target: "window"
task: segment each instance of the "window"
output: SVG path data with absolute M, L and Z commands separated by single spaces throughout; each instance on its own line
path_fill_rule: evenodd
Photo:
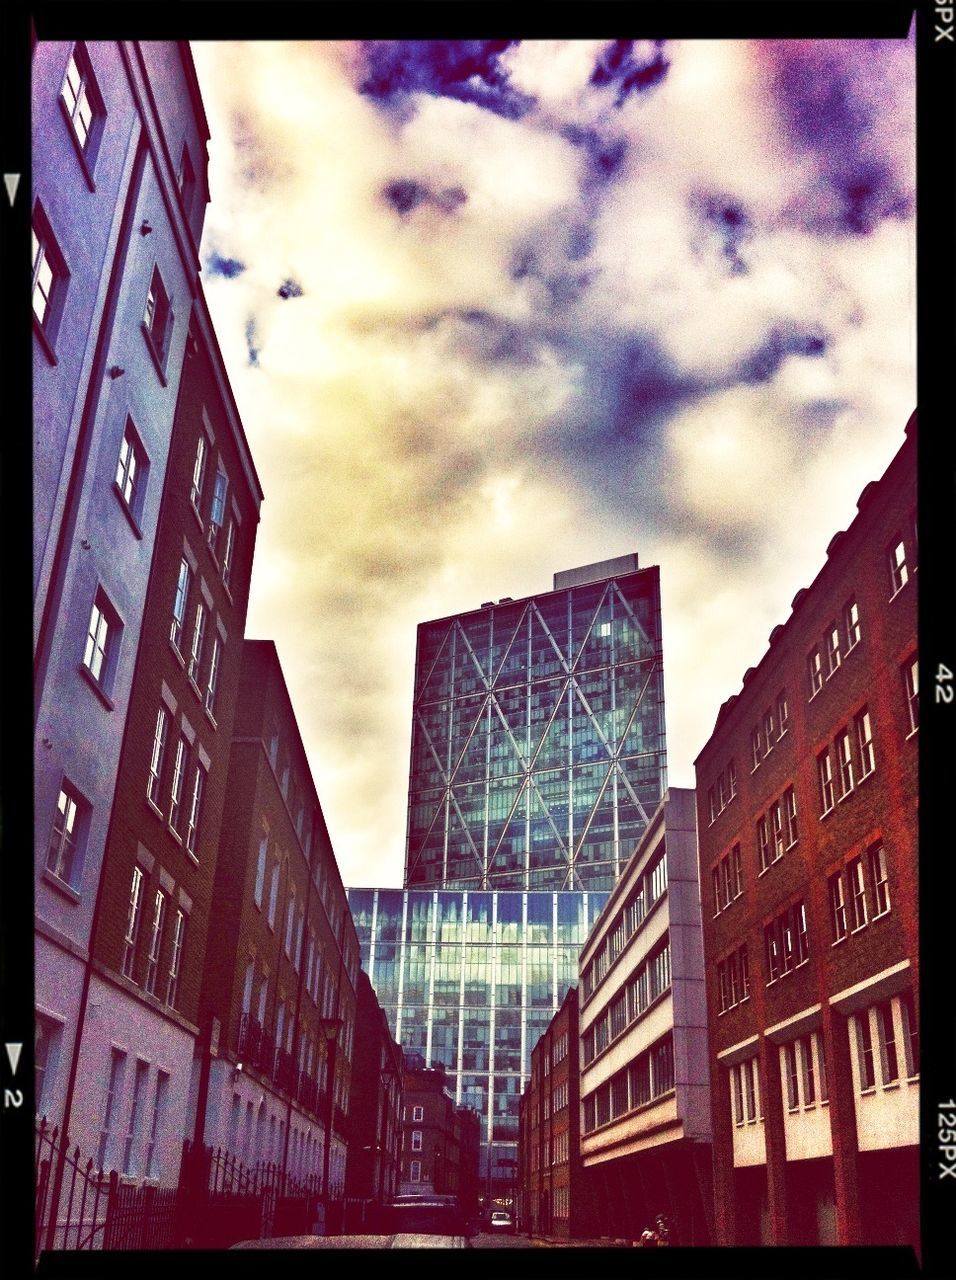
M 855 857 L 847 863 L 847 873 L 850 891 L 850 913 L 851 933 L 865 927 L 867 921 L 865 878 L 863 864 L 861 857 Z
M 753 728 L 751 735 L 752 761 L 752 771 L 758 767 L 761 761 L 762 757 L 760 726 L 758 725 Z
M 221 569 L 221 575 L 224 586 L 229 587 L 235 550 L 236 534 L 236 522 L 231 516 L 228 525 Z
M 839 667 L 841 662 L 840 641 L 840 631 L 836 622 L 831 622 L 827 630 L 825 638 L 827 655 L 827 679 L 831 677 Z
M 865 1091 L 875 1087 L 875 1078 L 872 1041 L 869 1017 L 869 1010 L 861 1010 L 854 1018 L 857 1034 L 858 1065 L 861 1091 Z
M 63 111 L 71 126 L 72 135 L 81 155 L 86 175 L 90 178 L 105 114 L 102 97 L 99 92 L 85 46 L 79 43 L 74 46 L 69 58 L 60 96 Z
M 183 557 L 180 566 L 174 602 L 170 638 L 177 651 L 181 651 L 192 571 L 187 560 Z
M 103 1119 L 100 1132 L 96 1164 L 99 1170 L 105 1169 L 112 1142 L 112 1131 L 118 1094 L 120 1090 L 125 1066 L 126 1054 L 115 1047 L 111 1049 L 109 1077 L 103 1111 Z
M 50 1102 L 51 1084 L 55 1074 L 61 1035 L 61 1025 L 42 1014 L 37 1012 L 35 1018 L 34 1064 L 35 1078 L 35 1107 L 37 1115 L 44 1115 Z
M 76 888 L 79 882 L 82 860 L 82 838 L 85 834 L 86 818 L 89 810 L 87 804 L 69 782 L 64 780 L 60 788 L 47 856 L 47 868 L 57 878 Z
M 775 921 L 773 923 L 765 927 L 765 955 L 767 974 L 767 985 L 777 980 L 781 973 L 781 959 L 779 934 Z
M 215 704 L 221 660 L 222 642 L 218 633 L 214 638 L 207 680 L 205 696 L 205 707 L 210 716 L 214 716 Z
M 201 666 L 206 624 L 206 608 L 202 600 L 197 603 L 194 621 L 187 674 L 194 684 L 197 684 Z
M 291 887 L 287 905 L 285 928 L 284 950 L 287 957 L 291 957 L 295 910 L 295 890 Z
M 103 692 L 107 693 L 112 685 L 121 630 L 121 624 L 119 618 L 102 589 L 98 588 L 94 597 L 83 655 L 83 667 Z
M 853 598 L 844 606 L 844 623 L 847 651 L 848 652 L 859 642 L 861 634 L 859 611 L 857 601 Z
M 35 328 L 50 360 L 55 362 L 53 347 L 63 310 L 69 275 L 66 265 L 42 206 L 36 201 L 32 216 L 32 304 Z
M 159 803 L 160 788 L 166 743 L 168 723 L 168 716 L 165 708 L 161 706 L 158 711 L 154 734 L 147 787 L 147 795 L 150 801 L 158 807 Z
M 907 1077 L 911 1079 L 919 1075 L 919 1045 L 917 1016 L 912 991 L 907 989 L 900 998 L 903 1032 L 903 1045 L 906 1064 Z
M 771 804 L 770 811 L 771 829 L 774 861 L 782 857 L 784 849 L 783 816 L 780 800 Z
M 134 1078 L 133 1093 L 127 1130 L 124 1144 L 123 1163 L 123 1173 L 130 1176 L 136 1172 L 135 1161 L 135 1147 L 138 1141 L 140 1124 L 149 1069 L 148 1063 L 142 1060 L 137 1060 Z
M 742 1127 L 744 1123 L 743 1088 L 742 1072 L 740 1066 L 733 1066 L 730 1073 L 733 1101 L 734 1120 L 736 1127 Z
M 228 489 L 228 479 L 220 463 L 217 469 L 214 485 L 207 535 L 207 541 L 211 551 L 215 554 L 219 538 L 225 517 L 226 498 Z
M 742 1063 L 740 1069 L 743 1076 L 744 1087 L 745 1117 L 748 1124 L 756 1121 L 758 1117 L 757 1088 L 757 1073 L 758 1063 L 757 1058 L 753 1057 Z
M 156 983 L 162 940 L 162 935 L 166 902 L 165 894 L 160 890 L 156 890 L 154 898 L 154 905 L 150 931 L 150 936 L 144 985 L 144 990 L 151 994 L 155 994 Z
M 188 770 L 189 756 L 189 748 L 186 738 L 181 735 L 178 740 L 171 784 L 169 816 L 169 826 L 176 835 L 180 835 L 179 826 L 181 819 L 181 809 L 185 778 Z
M 814 1104 L 816 1095 L 812 1046 L 813 1036 L 800 1037 L 797 1042 L 799 1049 L 802 1071 L 803 1105 L 806 1107 Z
M 409 1180 L 414 1183 L 417 1183 L 421 1181 L 421 1160 L 411 1160 L 409 1167 Z
M 828 878 L 831 915 L 831 921 L 834 942 L 838 942 L 846 937 L 848 930 L 848 925 L 842 872 L 836 872 Z
M 822 655 L 819 646 L 815 646 L 808 655 L 808 668 L 811 699 L 822 688 L 823 680 Z
M 198 841 L 198 833 L 201 821 L 202 807 L 206 777 L 206 772 L 201 764 L 197 764 L 193 777 L 193 784 L 191 789 L 185 841 L 186 847 L 189 852 L 195 855 Z
M 777 701 L 777 722 L 778 738 L 782 738 L 787 731 L 789 722 L 789 709 L 787 695 L 785 691 L 781 691 L 778 696 Z
M 876 1018 L 880 1053 L 882 1082 L 885 1086 L 899 1081 L 899 1069 L 896 1036 L 893 1013 L 893 1001 L 887 1000 L 876 1005 Z
M 733 799 L 737 793 L 737 774 L 735 761 L 732 757 L 728 764 L 728 773 L 729 799 Z
M 852 744 L 850 732 L 845 729 L 838 734 L 836 741 L 841 790 L 841 798 L 849 793 L 853 787 L 853 775 Z
M 874 918 L 884 914 L 890 910 L 890 901 L 885 850 L 881 843 L 877 843 L 869 849 L 868 854 L 873 890 L 873 899 L 876 907 Z
M 415 1105 L 412 1109 L 412 1118 L 413 1122 L 423 1121 L 424 1116 L 424 1108 L 420 1105 Z
M 208 447 L 205 434 L 200 430 L 197 442 L 190 493 L 190 501 L 198 516 L 201 510 L 208 454 Z
M 817 758 L 821 805 L 821 816 L 826 815 L 835 805 L 833 774 L 829 748 L 826 748 Z
M 279 864 L 277 860 L 273 865 L 270 886 L 270 892 L 268 912 L 268 923 L 270 927 L 274 929 L 275 925 L 277 900 L 279 873 Z
M 121 443 L 115 478 L 115 490 L 121 499 L 127 514 L 133 518 L 134 524 L 139 520 L 142 511 L 148 463 L 144 449 L 131 419 L 127 418 Z
M 159 272 L 158 267 L 154 267 L 145 305 L 142 327 L 149 347 L 161 375 L 164 375 L 172 327 L 173 315 L 168 294 Z
M 739 843 L 734 845 L 731 853 L 732 867 L 732 874 L 733 896 L 735 898 L 740 896 L 743 892 L 741 853 L 741 849 Z
M 918 662 L 917 655 L 913 654 L 903 665 L 901 671 L 910 732 L 915 732 L 919 726 L 918 675 Z
M 799 1073 L 797 1059 L 797 1047 L 795 1042 L 791 1041 L 784 1046 L 785 1075 L 787 1094 L 787 1108 L 790 1113 L 799 1109 Z
M 788 848 L 795 844 L 798 838 L 797 819 L 794 787 L 789 787 L 784 794 L 785 821 L 786 831 L 786 844 Z
M 172 1007 L 176 1007 L 180 971 L 186 921 L 184 911 L 177 909 L 173 935 L 170 964 L 167 983 L 166 1004 Z
M 712 786 L 708 791 L 709 820 L 711 824 L 715 821 L 718 813 L 715 790 Z
M 254 904 L 261 909 L 266 867 L 268 844 L 268 835 L 263 835 L 259 848 L 254 891 Z
M 875 761 L 870 718 L 868 710 L 864 707 L 854 718 L 859 750 L 861 779 L 873 771 L 875 767 Z
M 413 1130 L 411 1134 L 411 1149 L 414 1151 L 422 1151 L 422 1130 Z
M 767 709 L 764 714 L 763 719 L 763 748 L 765 756 L 769 754 L 772 749 L 774 740 L 774 719 L 772 709 Z
M 757 840 L 759 860 L 761 871 L 766 871 L 771 862 L 769 829 L 766 816 L 761 816 L 757 823 Z
M 144 1169 L 146 1178 L 153 1179 L 158 1176 L 158 1144 L 160 1128 L 165 1116 L 168 1098 L 170 1077 L 167 1072 L 158 1069 L 152 1117 L 146 1150 Z
M 906 558 L 905 545 L 901 537 L 897 536 L 886 550 L 889 561 L 892 592 L 891 598 L 897 594 L 908 581 L 909 575 Z
M 139 866 L 134 866 L 132 875 L 126 932 L 124 940 L 124 950 L 121 967 L 122 972 L 127 978 L 133 979 L 136 943 L 138 934 L 142 896 L 143 872 Z

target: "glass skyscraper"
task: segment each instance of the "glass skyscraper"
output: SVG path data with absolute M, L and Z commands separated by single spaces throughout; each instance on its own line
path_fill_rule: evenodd
M 492 889 L 610 889 L 666 788 L 666 775 L 659 579 L 657 566 L 639 571 L 635 555 L 555 575 L 553 591 L 516 601 L 507 599 L 419 627 L 415 676 L 405 885 Z
M 482 1119 L 482 1174 L 487 1189 L 507 1195 L 514 1181 L 519 1097 L 529 1075 L 531 1051 L 577 977 L 577 953 L 666 789 L 659 570 L 639 569 L 636 554 L 554 575 L 553 591 L 518 600 L 506 599 L 418 627 L 404 889 L 351 889 L 349 895 L 366 969 L 402 1049 L 444 1066 L 454 1082 L 457 1103 L 474 1107 Z

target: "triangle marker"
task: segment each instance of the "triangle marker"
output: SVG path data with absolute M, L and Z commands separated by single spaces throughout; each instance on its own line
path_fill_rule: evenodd
M 11 207 L 13 206 L 16 192 L 17 191 L 21 175 L 19 174 L 4 174 L 3 177 Z
M 23 1046 L 22 1043 L 6 1043 L 5 1047 L 8 1059 L 10 1063 L 12 1073 L 15 1075 Z

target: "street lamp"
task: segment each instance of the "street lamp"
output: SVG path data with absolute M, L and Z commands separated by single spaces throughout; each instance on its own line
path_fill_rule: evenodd
M 323 1198 L 325 1217 L 325 1233 L 329 1235 L 329 1220 L 330 1196 L 329 1192 L 330 1162 L 333 1122 L 333 1092 L 337 1039 L 344 1021 L 339 1018 L 320 1018 L 319 1023 L 319 1032 L 325 1047 L 327 1072 L 325 1104 L 326 1122 L 323 1180 Z

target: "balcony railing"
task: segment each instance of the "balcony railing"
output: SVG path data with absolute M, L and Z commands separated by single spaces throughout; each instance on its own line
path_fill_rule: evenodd
M 237 1051 L 240 1060 L 266 1074 L 272 1074 L 274 1056 L 273 1041 L 264 1031 L 260 1023 L 248 1013 L 241 1016 Z

